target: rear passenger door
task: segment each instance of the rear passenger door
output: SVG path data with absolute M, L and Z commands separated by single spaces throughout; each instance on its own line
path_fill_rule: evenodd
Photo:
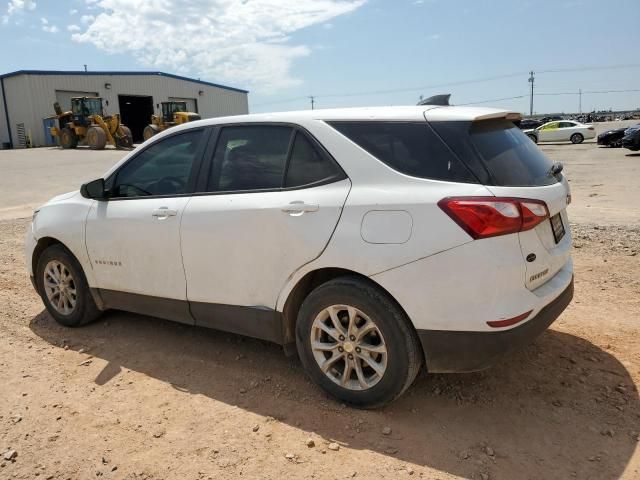
M 264 324 L 273 313 L 279 292 L 289 277 L 299 268 L 319 256 L 327 244 L 336 226 L 350 188 L 350 182 L 338 165 L 322 147 L 304 131 L 291 125 L 253 125 L 223 126 L 218 133 L 215 146 L 209 154 L 211 161 L 203 191 L 192 198 L 185 210 L 181 227 L 182 252 L 187 283 L 187 296 L 197 324 L 277 340 L 277 332 L 265 333 Z

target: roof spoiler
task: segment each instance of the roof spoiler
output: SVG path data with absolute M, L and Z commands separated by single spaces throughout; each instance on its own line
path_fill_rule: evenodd
M 437 106 L 450 106 L 449 101 L 451 94 L 441 94 L 435 95 L 430 97 L 426 99 L 420 100 L 417 105 L 420 106 L 428 105 Z
M 476 116 L 473 121 L 478 121 L 494 119 L 503 119 L 511 121 L 519 121 L 522 119 L 522 115 L 518 112 L 502 111 L 493 113 Z

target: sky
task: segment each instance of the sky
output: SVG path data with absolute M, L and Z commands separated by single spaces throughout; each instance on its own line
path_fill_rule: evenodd
M 249 107 L 251 112 L 309 109 L 313 95 L 315 108 L 415 104 L 420 97 L 450 92 L 453 105 L 475 103 L 529 113 L 529 72 L 534 70 L 534 113 L 591 111 L 611 108 L 615 110 L 640 108 L 640 0 L 177 0 L 0 0 L 0 74 L 22 69 L 82 70 L 85 63 L 89 70 L 163 71 L 250 90 Z

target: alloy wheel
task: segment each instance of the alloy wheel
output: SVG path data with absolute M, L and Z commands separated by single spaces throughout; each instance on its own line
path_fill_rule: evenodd
M 363 312 L 353 306 L 345 305 L 333 305 L 326 308 L 319 313 L 313 322 L 310 334 L 311 347 L 315 359 L 322 372 L 335 383 L 348 390 L 366 390 L 374 386 L 382 379 L 387 367 L 388 356 L 387 347 L 381 332 L 375 323 Z
M 59 313 L 63 315 L 70 315 L 76 307 L 77 299 L 76 283 L 71 272 L 67 266 L 57 260 L 51 260 L 45 265 L 43 276 L 43 285 L 47 299 L 52 307 Z

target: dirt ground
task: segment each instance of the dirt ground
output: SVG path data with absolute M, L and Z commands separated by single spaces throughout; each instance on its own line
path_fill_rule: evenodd
M 420 375 L 411 389 L 394 404 L 378 411 L 356 411 L 330 399 L 306 378 L 297 359 L 285 359 L 281 349 L 268 343 L 131 314 L 111 311 L 94 324 L 76 330 L 61 328 L 46 314 L 26 275 L 22 248 L 27 219 L 5 218 L 0 225 L 0 479 L 170 479 L 303 478 L 326 479 L 360 478 L 491 479 L 640 479 L 640 400 L 637 387 L 640 377 L 640 157 L 625 150 L 601 149 L 590 143 L 582 145 L 546 145 L 542 147 L 552 159 L 563 161 L 574 192 L 570 213 L 574 238 L 575 299 L 554 325 L 530 346 L 508 357 L 496 367 L 481 373 L 461 375 Z M 2 205 L 24 208 L 21 198 L 0 188 Z M 338 443 L 339 450 L 328 449 L 329 443 Z

